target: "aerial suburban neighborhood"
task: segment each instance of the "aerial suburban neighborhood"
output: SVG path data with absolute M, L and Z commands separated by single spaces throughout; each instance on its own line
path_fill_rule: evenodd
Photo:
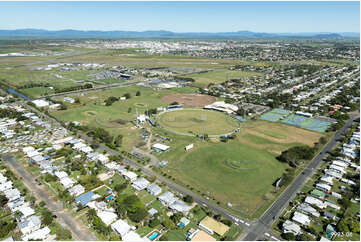
M 261 31 L 217 30 L 215 23 L 213 31 L 199 31 L 187 23 L 189 31 L 138 30 L 126 31 L 111 30 L 87 31 L 61 27 L 57 30 L 34 22 L 32 28 L 24 24 L 15 28 L 0 24 L 0 240 L 13 241 L 47 240 L 74 241 L 320 241 L 360 241 L 360 35 L 350 28 L 329 30 Z M 24 6 L 31 6 L 39 12 L 50 11 L 54 16 L 42 15 L 44 19 L 58 18 L 57 14 L 74 13 L 79 5 L 90 10 L 84 16 L 92 23 L 91 11 L 96 11 L 109 21 L 106 11 L 125 9 L 124 17 L 139 9 L 154 29 L 159 29 L 149 16 L 147 7 L 164 8 L 173 13 L 177 7 L 187 9 L 203 7 L 224 15 L 224 21 L 231 21 L 223 11 L 254 12 L 256 8 L 266 12 L 279 4 L 298 16 L 297 6 L 287 2 L 270 4 L 235 2 L 201 2 L 158 2 L 130 3 L 87 2 L 41 3 L 29 2 L 22 5 L 3 5 L 4 13 L 20 11 Z M 356 18 L 358 22 L 345 22 L 343 26 L 359 25 L 359 1 L 345 4 L 322 2 L 325 15 L 336 10 Z M 299 2 L 312 15 L 319 6 L 311 2 Z M 214 22 L 205 12 L 208 21 Z

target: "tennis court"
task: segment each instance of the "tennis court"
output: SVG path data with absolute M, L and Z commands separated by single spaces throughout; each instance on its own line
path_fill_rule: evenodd
M 331 124 L 330 122 L 322 121 L 311 118 L 309 118 L 292 114 L 294 115 L 291 115 L 285 119 L 280 122 L 282 123 L 303 128 L 314 131 L 320 132 L 324 132 L 329 128 Z
M 292 111 L 277 108 L 267 113 L 262 115 L 260 118 L 262 120 L 270 121 L 272 122 L 276 122 L 280 120 L 283 117 L 287 116 Z

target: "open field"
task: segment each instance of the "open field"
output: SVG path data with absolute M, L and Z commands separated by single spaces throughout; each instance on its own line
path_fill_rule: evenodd
M 223 113 L 218 112 L 199 109 L 185 109 L 181 110 L 168 111 L 158 116 L 157 120 L 162 127 L 172 132 L 182 133 L 187 134 L 198 134 L 219 135 L 226 134 L 231 132 L 239 127 L 239 122 L 229 117 Z
M 183 136 L 178 136 L 167 133 L 167 137 L 172 138 L 172 142 L 166 144 L 171 146 L 171 150 L 159 155 L 159 159 L 169 161 L 168 167 L 163 168 L 162 171 L 173 177 L 180 183 L 221 202 L 224 207 L 230 202 L 233 210 L 247 217 L 252 217 L 257 210 L 269 205 L 269 202 L 276 198 L 280 194 L 274 193 L 275 189 L 272 185 L 275 180 L 280 177 L 288 165 L 277 161 L 276 158 L 282 151 L 294 146 L 302 144 L 311 145 L 319 140 L 322 134 L 278 123 L 272 123 L 261 121 L 249 121 L 242 124 L 242 128 L 236 139 L 228 141 L 227 143 L 213 141 L 205 142 L 195 138 Z M 184 151 L 184 146 L 194 142 L 194 148 L 188 151 Z M 158 133 L 163 132 L 159 129 Z
M 67 104 L 69 109 L 60 111 L 52 112 L 53 116 L 60 120 L 66 121 L 78 121 L 85 125 L 104 128 L 110 132 L 114 136 L 121 134 L 124 136 L 123 148 L 129 150 L 143 140 L 140 137 L 141 131 L 134 128 L 134 124 L 132 122 L 136 117 L 136 113 L 138 110 L 138 114 L 142 114 L 148 109 L 168 106 L 161 99 L 162 96 L 178 93 L 190 93 L 194 92 L 194 88 L 179 88 L 166 90 L 156 91 L 150 88 L 146 88 L 137 86 L 132 86 L 130 87 L 126 87 L 110 89 L 104 91 L 100 91 L 88 93 L 84 96 L 73 95 L 70 97 L 79 97 L 80 101 L 80 104 Z M 103 103 L 105 99 L 111 96 L 118 97 L 122 96 L 126 93 L 130 93 L 131 98 L 123 101 L 114 102 L 111 106 L 105 106 Z M 136 91 L 140 91 L 141 95 L 136 97 Z M 63 97 L 57 97 L 56 100 L 63 100 Z
M 206 105 L 210 104 L 218 100 L 217 99 L 217 98 L 212 96 L 199 94 L 173 94 L 162 97 L 161 100 L 169 104 L 174 103 L 172 102 L 177 102 L 182 105 L 186 107 L 202 107 Z
M 262 75 L 262 73 L 254 72 L 249 72 L 233 70 L 214 70 L 216 71 L 212 71 L 204 73 L 185 75 L 185 77 L 189 77 L 194 79 L 197 81 L 193 84 L 196 86 L 203 87 L 207 87 L 209 83 L 218 84 L 224 82 L 228 79 L 247 78 Z

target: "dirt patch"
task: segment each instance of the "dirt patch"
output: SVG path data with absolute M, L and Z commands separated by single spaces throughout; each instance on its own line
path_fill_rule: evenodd
M 161 98 L 162 101 L 167 103 L 170 104 L 174 102 L 177 102 L 182 105 L 186 107 L 202 107 L 206 105 L 210 104 L 216 101 L 217 99 L 218 98 L 212 96 L 200 94 L 170 94 L 172 95 L 167 95 Z

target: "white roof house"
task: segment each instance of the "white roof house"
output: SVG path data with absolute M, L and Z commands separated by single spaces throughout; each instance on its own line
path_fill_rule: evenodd
M 62 184 L 65 189 L 71 188 L 75 182 L 70 178 L 69 177 L 65 177 L 61 179 L 60 182 Z
M 140 178 L 139 178 L 133 182 L 132 186 L 135 190 L 140 191 L 148 187 L 150 183 L 148 180 L 142 177 Z
M 340 173 L 334 171 L 330 169 L 326 169 L 324 172 L 325 174 L 333 177 L 337 179 L 343 178 L 341 177 L 344 176 Z
M 347 172 L 343 169 L 345 168 L 339 167 L 341 166 L 333 165 L 334 164 L 330 165 L 329 169 L 334 170 L 339 173 L 345 174 Z
M 50 233 L 50 229 L 46 226 L 46 227 L 37 230 L 29 234 L 22 237 L 23 242 L 24 241 L 35 240 L 44 240 L 48 237 Z
M 24 219 L 30 216 L 35 214 L 34 208 L 33 210 L 31 207 L 27 206 L 23 206 L 17 211 L 20 211 L 22 215 L 21 218 L 22 219 Z
M 156 184 L 154 183 L 149 186 L 147 188 L 148 193 L 149 193 L 154 196 L 155 196 L 159 195 L 162 191 L 161 187 L 160 187 Z
M 53 174 L 58 177 L 59 180 L 64 179 L 62 178 L 68 177 L 68 174 L 64 171 L 57 171 Z
M 297 235 L 301 233 L 301 227 L 295 223 L 289 220 L 287 220 L 283 223 L 282 227 L 283 233 L 294 233 L 292 234 Z
M 90 146 L 86 146 L 81 148 L 80 147 L 80 151 L 87 154 L 93 151 L 93 150 Z
M 335 165 L 343 168 L 347 168 L 348 167 L 348 163 L 347 163 L 340 161 L 335 160 L 335 161 L 332 162 L 332 165 Z
M 22 234 L 28 234 L 36 230 L 40 229 L 41 224 L 41 220 L 39 216 L 32 216 L 23 222 L 18 224 L 18 226 Z
M 102 154 L 99 154 L 97 157 L 97 158 L 102 164 L 106 164 L 105 163 L 109 162 L 109 158 L 106 156 Z
M 300 224 L 307 226 L 309 225 L 311 221 L 309 217 L 308 216 L 303 214 L 296 211 L 293 216 L 292 219 L 294 221 Z
M 33 147 L 29 146 L 22 148 L 22 150 L 24 153 L 28 153 L 35 150 Z
M 2 183 L 0 185 L 0 191 L 2 192 L 7 190 L 12 189 L 13 186 L 12 181 L 6 181 L 8 182 Z
M 49 106 L 50 103 L 49 102 L 44 100 L 39 99 L 37 100 L 33 100 L 32 102 L 38 107 L 44 107 Z
M 123 175 L 127 180 L 131 181 L 135 181 L 137 177 L 137 174 L 131 171 L 127 171 L 123 173 Z
M 44 160 L 46 159 L 41 155 L 37 155 L 30 158 L 34 161 L 34 162 L 39 163 Z
M 73 146 L 73 149 L 80 150 L 82 148 L 87 146 L 87 145 L 81 142 L 77 142 L 79 143 L 75 143 Z
M 308 215 L 313 215 L 311 216 L 319 217 L 320 215 L 320 213 L 314 208 L 308 204 L 306 203 L 302 203 L 297 206 L 297 210 L 298 210 Z
M 13 201 L 21 197 L 21 194 L 19 190 L 15 188 L 16 189 L 11 189 L 4 191 L 4 195 L 8 198 L 9 202 Z
M 331 176 L 326 175 L 324 176 L 323 176 L 319 179 L 322 181 L 328 184 L 332 185 L 333 183 L 333 177 Z
M 307 203 L 311 205 L 314 205 L 322 209 L 326 208 L 326 207 L 325 203 L 320 200 L 315 198 L 311 196 L 307 196 L 305 200 L 305 203 Z
M 323 191 L 328 193 L 329 192 L 330 192 L 332 187 L 326 184 L 322 183 L 317 183 L 315 186 L 316 188 Z
M 130 231 L 123 236 L 122 237 L 122 241 L 127 241 L 136 242 L 140 241 L 138 242 L 144 241 L 137 233 L 133 231 Z
M 112 230 L 117 234 L 121 236 L 123 239 L 123 236 L 131 230 L 131 226 L 125 221 L 120 219 L 118 220 L 112 224 L 111 225 Z
M 159 201 L 164 205 L 169 206 L 176 201 L 176 197 L 175 199 L 174 194 L 168 191 L 164 193 L 158 197 Z
M 177 200 L 169 206 L 172 209 L 178 212 L 184 213 L 188 213 L 190 211 L 191 207 L 192 206 L 187 205 L 187 204 L 180 200 Z
M 78 196 L 83 193 L 85 192 L 85 188 L 80 184 L 78 184 L 72 187 L 68 190 L 70 195 L 73 196 Z
M 104 224 L 108 226 L 109 225 L 115 221 L 118 217 L 116 213 L 108 211 L 98 211 L 97 214 L 98 217 L 102 220 Z
M 30 151 L 26 153 L 29 158 L 31 158 L 35 156 L 41 155 L 41 153 L 37 152 L 39 151 L 33 150 L 31 151 Z
M 161 152 L 167 151 L 170 147 L 166 145 L 158 143 L 157 143 L 153 145 L 152 148 L 157 151 L 163 151 Z

